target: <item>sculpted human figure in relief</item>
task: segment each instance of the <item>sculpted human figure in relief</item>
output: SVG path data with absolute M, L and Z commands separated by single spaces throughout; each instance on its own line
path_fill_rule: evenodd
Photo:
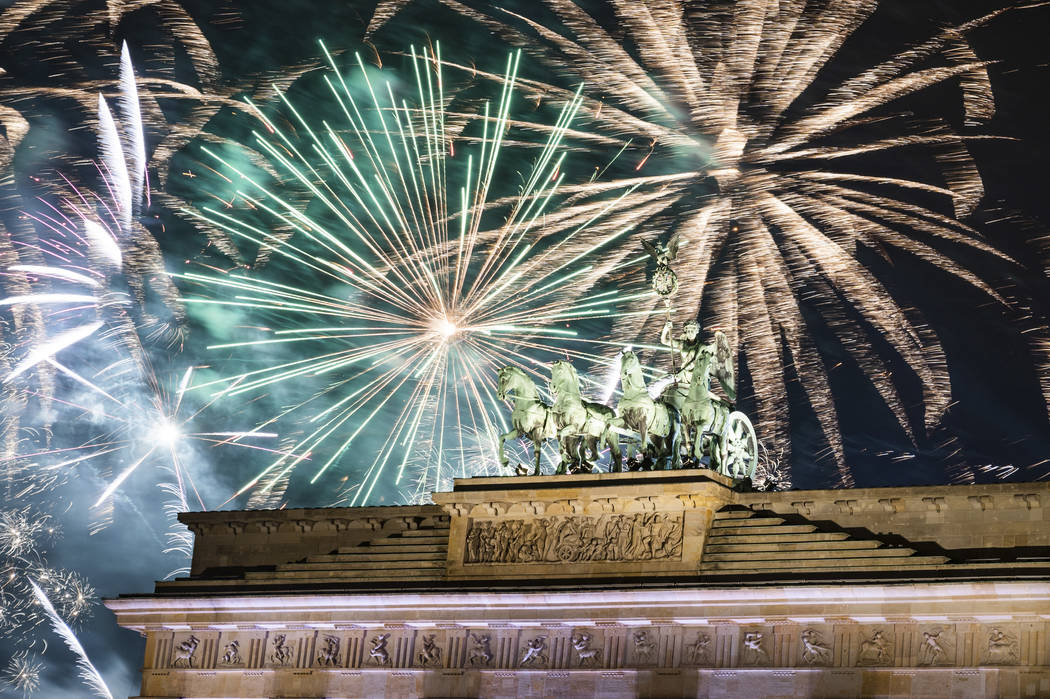
M 581 667 L 596 666 L 601 663 L 601 648 L 590 648 L 591 636 L 588 634 L 580 634 L 579 636 L 575 636 L 571 639 L 573 647 L 577 654 L 579 662 Z
M 441 649 L 436 642 L 436 634 L 427 634 L 422 637 L 422 649 L 418 655 L 419 664 L 425 666 L 437 665 L 440 664 L 441 654 Z
M 291 660 L 293 653 L 293 646 L 286 643 L 286 634 L 276 634 L 273 639 L 273 648 L 270 657 L 271 661 L 275 664 L 282 665 L 286 664 Z
M 340 639 L 334 636 L 326 635 L 324 637 L 322 646 L 318 653 L 317 660 L 318 665 L 323 666 L 332 666 L 338 664 Z
M 390 633 L 376 635 L 371 640 L 371 647 L 369 650 L 370 659 L 378 665 L 388 665 L 390 660 L 387 649 L 387 645 Z
M 800 639 L 803 647 L 802 660 L 806 663 L 812 665 L 819 665 L 827 664 L 830 660 L 831 655 L 830 648 L 823 644 L 823 639 L 821 635 L 818 631 L 811 629 L 807 629 L 802 632 Z
M 224 646 L 224 652 L 221 660 L 222 664 L 231 665 L 236 664 L 240 664 L 242 660 L 239 654 L 239 641 L 235 639 Z
M 988 662 L 994 664 L 1014 664 L 1018 661 L 1017 654 L 1017 644 L 1016 639 L 997 628 L 993 628 L 988 638 L 987 657 Z
M 527 641 L 525 654 L 522 658 L 520 664 L 522 667 L 535 665 L 544 666 L 548 663 L 548 655 L 545 653 L 547 636 L 542 635 L 533 638 Z
M 181 642 L 175 647 L 174 658 L 171 666 L 176 668 L 181 661 L 188 667 L 193 667 L 194 659 L 194 655 L 200 642 L 199 639 L 191 635 L 189 638 Z

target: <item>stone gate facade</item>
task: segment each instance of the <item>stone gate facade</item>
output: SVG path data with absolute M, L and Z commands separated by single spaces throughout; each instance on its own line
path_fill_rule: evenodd
M 688 471 L 462 480 L 427 506 L 198 513 L 182 515 L 196 536 L 191 576 L 157 584 L 155 592 L 106 600 L 120 623 L 147 636 L 141 697 L 341 697 L 1050 696 L 1050 483 L 741 494 L 715 473 Z

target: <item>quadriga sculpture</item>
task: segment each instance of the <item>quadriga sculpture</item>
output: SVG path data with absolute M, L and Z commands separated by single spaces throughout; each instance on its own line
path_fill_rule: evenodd
M 544 403 L 534 382 L 520 367 L 505 367 L 499 372 L 498 395 L 501 400 L 513 398 L 512 430 L 500 436 L 499 459 L 502 466 L 509 464 L 503 447 L 506 440 L 525 436 L 533 442 L 534 475 L 539 475 L 543 442 L 553 438 L 559 441 L 561 461 L 556 473 L 592 471 L 603 447 L 610 449 L 612 471 L 623 470 L 619 435 L 638 436 L 638 453 L 631 456 L 632 468 L 708 467 L 736 479 L 752 477 L 758 460 L 757 438 L 745 414 L 734 410 L 735 386 L 731 349 L 726 334 L 717 331 L 711 344 L 702 344 L 696 322 L 690 322 L 679 340 L 671 340 L 668 326 L 660 339 L 682 357 L 682 369 L 674 373 L 659 399 L 652 398 L 645 383 L 642 366 L 633 351 L 620 354 L 620 374 L 622 394 L 616 409 L 582 399 L 577 372 L 568 360 L 552 362 L 549 388 L 554 398 L 554 406 Z M 726 398 L 716 395 L 711 386 L 717 380 Z M 524 474 L 528 467 L 518 466 L 518 472 Z
M 576 371 L 572 364 L 561 359 L 551 364 L 551 378 L 549 386 L 554 399 L 552 410 L 558 429 L 558 437 L 561 448 L 562 463 L 568 462 L 568 470 L 576 472 L 590 472 L 593 468 L 591 461 L 597 461 L 600 456 L 599 447 L 608 446 L 612 461 L 612 472 L 622 471 L 622 459 L 618 435 L 613 429 L 616 419 L 616 412 L 611 408 L 602 404 L 583 400 Z

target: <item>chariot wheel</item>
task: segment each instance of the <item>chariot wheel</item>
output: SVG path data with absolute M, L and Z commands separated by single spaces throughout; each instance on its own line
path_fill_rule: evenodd
M 756 469 L 758 460 L 758 446 L 757 439 L 753 426 L 746 415 L 737 410 L 729 414 L 718 445 L 720 452 L 720 470 L 723 474 L 736 479 L 752 478 Z

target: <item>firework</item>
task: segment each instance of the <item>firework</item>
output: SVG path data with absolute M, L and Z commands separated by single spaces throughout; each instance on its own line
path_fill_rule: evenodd
M 35 657 L 24 651 L 12 656 L 3 672 L 3 679 L 10 687 L 27 695 L 36 690 L 40 684 L 40 673 L 43 667 L 42 663 L 38 662 Z
M 843 81 L 828 86 L 820 72 L 875 9 L 876 1 L 816 3 L 757 0 L 734 3 L 637 2 L 612 0 L 608 25 L 570 0 L 546 0 L 543 7 L 559 21 L 553 27 L 481 2 L 440 1 L 529 53 L 555 73 L 585 80 L 583 111 L 590 121 L 574 132 L 576 147 L 596 152 L 622 148 L 607 183 L 591 182 L 575 189 L 579 207 L 610 186 L 631 184 L 637 188 L 618 206 L 642 230 L 675 230 L 687 241 L 681 260 L 680 321 L 698 314 L 704 327 L 718 326 L 730 334 L 748 371 L 759 432 L 791 461 L 788 386 L 796 376 L 821 425 L 838 469 L 838 485 L 853 483 L 845 461 L 826 361 L 812 338 L 812 323 L 823 325 L 863 371 L 910 438 L 916 423 L 937 424 L 949 405 L 951 387 L 943 347 L 917 310 L 893 295 L 864 257 L 869 250 L 889 261 L 902 252 L 961 279 L 1004 306 L 1009 302 L 963 260 L 993 261 L 1008 268 L 1013 262 L 961 219 L 975 210 L 984 188 L 968 144 L 988 136 L 972 133 L 995 112 L 987 66 L 967 43 L 966 33 L 989 22 L 1006 9 L 947 29 Z M 936 114 L 920 119 L 893 110 L 900 101 L 938 86 L 959 87 L 965 112 L 965 132 Z M 659 321 L 652 314 L 623 317 L 616 327 L 616 338 L 653 337 Z M 872 155 L 888 153 L 914 160 L 913 175 L 889 176 L 872 168 Z M 922 416 L 906 409 L 900 376 L 917 375 L 923 389 Z M 555 84 L 521 81 L 538 99 L 559 99 L 569 92 Z M 369 30 L 374 32 L 407 2 L 381 2 Z M 882 336 L 892 352 L 879 352 L 869 338 Z M 637 302 L 640 308 L 656 308 L 656 299 Z M 814 310 L 817 322 L 802 315 Z
M 268 153 L 284 179 L 268 183 L 229 151 L 205 150 L 228 183 L 224 208 L 203 207 L 200 217 L 244 245 L 266 250 L 271 260 L 264 273 L 235 270 L 179 274 L 185 284 L 209 289 L 209 296 L 186 297 L 191 308 L 246 314 L 240 328 L 252 328 L 247 339 L 229 331 L 232 315 L 222 316 L 227 341 L 210 346 L 213 351 L 244 353 L 263 366 L 197 383 L 196 388 L 250 397 L 277 391 L 289 405 L 267 423 L 307 426 L 293 448 L 243 487 L 266 489 L 308 460 L 313 483 L 357 445 L 360 434 L 379 430 L 385 438 L 359 479 L 349 503 L 366 502 L 378 482 L 419 493 L 445 483 L 450 476 L 476 474 L 488 458 L 471 459 L 470 433 L 483 435 L 480 448 L 491 457 L 497 435 L 505 431 L 503 412 L 493 394 L 495 371 L 504 364 L 523 364 L 541 384 L 546 382 L 544 362 L 562 356 L 602 362 L 575 327 L 579 321 L 607 319 L 651 291 L 627 296 L 614 290 L 581 297 L 609 272 L 639 259 L 609 263 L 605 254 L 629 233 L 629 225 L 594 234 L 591 226 L 618 206 L 631 189 L 625 188 L 571 217 L 571 229 L 555 237 L 547 233 L 551 220 L 567 221 L 561 208 L 565 135 L 582 102 L 571 94 L 558 112 L 549 137 L 528 168 L 517 173 L 506 143 L 514 138 L 511 115 L 519 57 L 509 57 L 497 101 L 466 114 L 446 108 L 455 89 L 444 81 L 439 50 L 412 51 L 409 66 L 416 81 L 403 90 L 367 69 L 358 55 L 356 76 L 346 78 L 334 63 L 323 84 L 338 117 L 311 122 L 283 95 L 284 112 L 275 117 L 256 111 L 262 126 L 253 147 Z M 307 205 L 297 205 L 284 194 L 302 189 L 311 194 Z M 294 227 L 293 237 L 272 235 L 270 221 Z M 326 106 L 315 98 L 311 113 Z
M 24 509 L 0 511 L 0 634 L 12 659 L 3 677 L 11 686 L 28 692 L 43 666 L 30 654 L 42 640 L 35 630 L 49 619 L 47 611 L 39 602 L 37 591 L 44 596 L 54 613 L 61 616 L 66 628 L 83 624 L 90 616 L 98 600 L 94 589 L 84 577 L 74 572 L 50 567 L 46 559 L 46 544 L 58 537 L 58 529 L 50 515 Z M 33 587 L 32 580 L 39 580 L 39 587 Z
M 86 685 L 96 694 L 107 699 L 112 699 L 112 695 L 103 678 L 90 661 L 83 647 L 73 631 L 63 620 L 40 587 L 30 580 L 29 584 L 34 598 L 42 609 L 51 624 L 53 630 L 66 644 L 76 657 L 80 676 Z

